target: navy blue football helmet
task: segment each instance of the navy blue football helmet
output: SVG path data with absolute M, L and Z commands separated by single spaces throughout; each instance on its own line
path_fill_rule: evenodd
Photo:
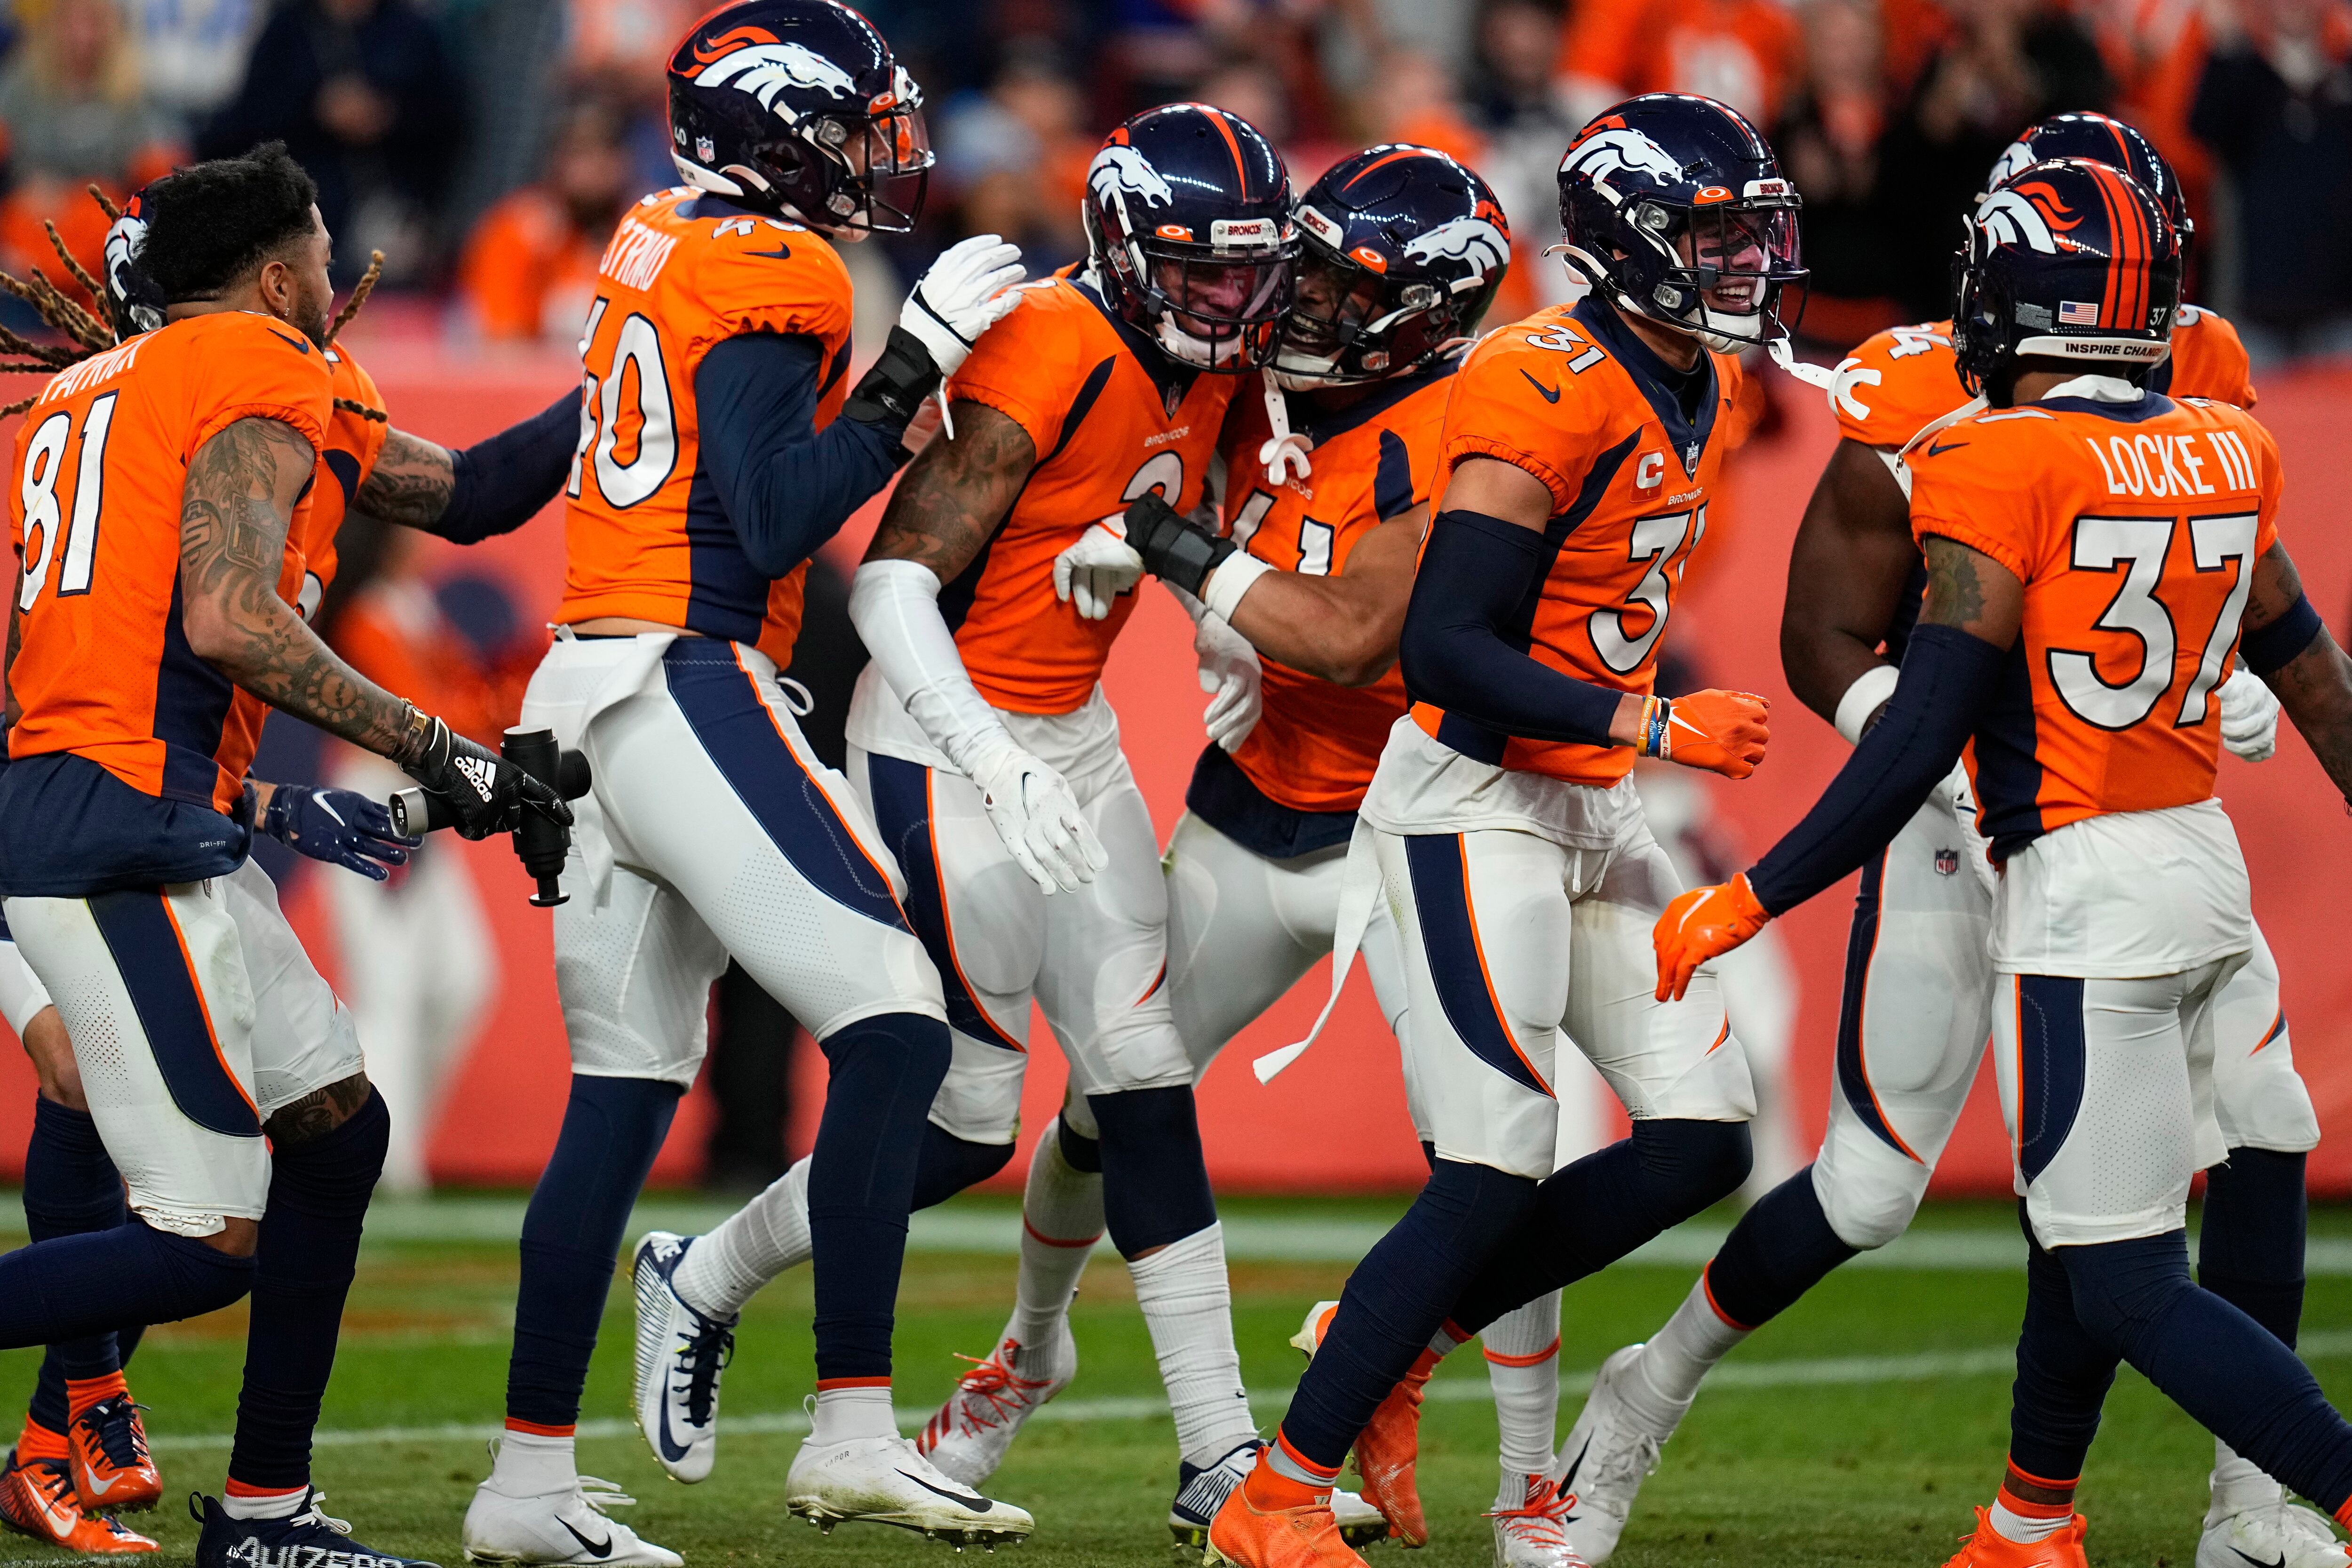
M 1232 374 L 1262 367 L 1272 361 L 1291 297 L 1292 266 L 1297 248 L 1291 193 L 1283 160 L 1268 140 L 1244 120 L 1205 104 L 1178 103 L 1144 110 L 1115 128 L 1089 166 L 1082 211 L 1094 277 L 1112 311 L 1153 339 L 1171 359 L 1197 368 Z
M 1441 152 L 1410 143 L 1376 145 L 1343 160 L 1321 176 L 1300 200 L 1297 219 L 1301 237 L 1297 291 L 1271 374 L 1278 384 L 1292 391 L 1411 374 L 1472 335 L 1496 294 L 1511 257 L 1507 221 L 1492 191 L 1477 174 Z
M 1557 178 L 1568 263 L 1610 302 L 1727 353 L 1757 347 L 1786 335 L 1780 302 L 1786 288 L 1804 281 L 1797 222 L 1801 201 L 1768 143 L 1744 116 L 1721 102 L 1696 94 L 1649 93 L 1624 100 L 1581 129 L 1563 157 Z
M 673 160 L 685 184 L 750 208 L 792 217 L 825 231 L 908 233 L 920 216 L 933 158 L 923 117 L 920 89 L 866 17 L 836 0 L 742 0 L 710 12 L 688 32 L 673 54 L 667 72 Z
M 2084 159 L 2065 159 L 2027 166 L 1990 193 L 1967 222 L 1968 238 L 1956 268 L 1953 342 L 1961 383 L 1972 395 L 1984 395 L 1995 406 L 2009 406 L 2021 358 L 2080 362 L 2085 374 L 2101 370 L 2139 383 L 2168 355 L 2170 333 L 2179 303 L 2182 268 L 2179 237 L 2157 197 L 2113 164 Z
M 2086 111 L 2054 115 L 2028 127 L 1994 164 L 1979 201 L 2031 165 L 2063 158 L 2086 159 L 2119 168 L 2155 197 L 2179 235 L 2184 252 L 2193 239 L 2194 226 L 2177 175 L 2147 136 L 2136 128 L 2105 114 Z
M 164 324 L 167 303 L 162 289 L 139 263 L 149 228 L 142 208 L 144 190 L 131 196 L 109 229 L 104 244 L 102 279 L 109 321 L 119 342 L 158 329 Z

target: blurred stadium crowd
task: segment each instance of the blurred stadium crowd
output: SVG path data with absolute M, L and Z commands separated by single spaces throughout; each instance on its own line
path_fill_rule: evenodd
M 1552 172 L 1570 130 L 1627 91 L 1688 88 L 1733 102 L 1767 127 L 1802 190 L 1813 295 L 1803 331 L 1818 349 L 1840 350 L 1882 326 L 1944 313 L 1943 237 L 2016 128 L 2049 110 L 2101 108 L 2144 126 L 2185 176 L 2200 227 L 2190 295 L 2231 312 L 2262 363 L 2352 352 L 2352 5 L 2340 0 L 876 0 L 866 7 L 923 83 L 940 161 L 925 229 L 864 262 L 918 266 L 957 236 L 991 229 L 1018 238 L 1039 268 L 1076 258 L 1079 181 L 1098 134 L 1136 107 L 1192 97 L 1243 113 L 1285 146 L 1300 186 L 1342 153 L 1375 139 L 1436 144 L 1480 168 L 1503 194 L 1522 255 L 1497 314 L 1517 315 L 1566 285 L 1559 268 L 1528 265 L 1554 237 Z M 568 340 L 575 334 L 597 255 L 622 203 L 671 182 L 661 121 L 663 63 L 700 0 L 15 0 L 0 36 L 0 128 L 7 141 L 0 266 L 47 260 L 44 216 L 87 255 L 103 233 L 85 182 L 122 194 L 179 160 L 281 137 L 318 179 L 346 283 L 382 248 L 390 286 L 431 302 L 424 320 L 461 338 Z

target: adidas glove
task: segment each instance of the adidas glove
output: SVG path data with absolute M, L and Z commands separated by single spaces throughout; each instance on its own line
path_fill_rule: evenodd
M 1738 779 L 1748 778 L 1763 760 L 1769 740 L 1769 702 L 1755 694 L 1708 689 L 1674 699 L 1646 698 L 1638 753 Z
M 409 742 L 393 760 L 448 810 L 459 837 L 475 841 L 518 826 L 523 809 L 533 810 L 568 827 L 574 822 L 571 807 L 550 787 L 485 748 L 452 731 L 443 720 L 413 710 Z
M 1682 1000 L 1697 967 L 1752 939 L 1771 919 L 1754 895 L 1745 872 L 1735 875 L 1729 882 L 1687 890 L 1672 900 L 1653 928 L 1658 973 L 1656 1001 Z
M 278 784 L 256 824 L 257 830 L 314 859 L 341 866 L 378 881 L 387 880 L 391 868 L 406 864 L 409 849 L 422 843 L 422 838 L 395 832 L 386 805 L 355 792 L 333 787 Z

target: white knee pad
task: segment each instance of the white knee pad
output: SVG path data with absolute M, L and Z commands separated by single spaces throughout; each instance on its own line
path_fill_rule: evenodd
M 1811 1178 L 1816 1196 L 1833 1232 L 1850 1247 L 1867 1251 L 1887 1245 L 1904 1233 L 1923 1201 L 1933 1169 L 1894 1150 L 1861 1125 L 1833 1113 L 1832 1125 L 1812 1168 Z

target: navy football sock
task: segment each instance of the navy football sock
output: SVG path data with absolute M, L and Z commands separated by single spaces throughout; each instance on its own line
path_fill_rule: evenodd
M 940 1203 L 998 1173 L 1011 1159 L 1016 1146 L 1011 1142 L 1001 1144 L 977 1143 L 958 1138 L 927 1120 L 924 1126 L 910 1209 L 920 1210 Z
M 1597 1271 L 1738 1189 L 1750 1164 L 1750 1145 L 1746 1123 L 1653 1119 L 1634 1121 L 1630 1137 L 1570 1164 L 1544 1181 L 1517 1231 L 1465 1289 L 1451 1313 L 1457 1325 L 1475 1332 L 1517 1307 Z
M 1292 1447 L 1316 1465 L 1337 1469 L 1382 1400 L 1407 1373 L 1443 1325 L 1465 1284 L 1486 1265 L 1535 1204 L 1537 1183 L 1488 1167 L 1441 1160 L 1412 1207 L 1362 1260 L 1348 1279 L 1338 1310 L 1282 1420 L 1280 1433 Z
M 276 1144 L 267 1209 L 260 1228 L 244 1378 L 227 1474 L 232 1481 L 264 1490 L 280 1491 L 308 1485 L 312 1435 L 333 1364 L 345 1300 L 353 1278 L 363 1220 L 389 1147 L 390 1116 L 381 1094 L 371 1087 L 366 1102 L 338 1127 L 314 1139 Z
M 2029 1245 L 2027 1302 L 2017 1352 L 2017 1373 L 2013 1385 L 2010 1462 L 2029 1478 L 2062 1487 L 2080 1479 L 2118 1362 L 2117 1352 L 2093 1337 L 2078 1321 L 2066 1267 L 2035 1239 L 2021 1199 L 2018 1214 Z
M 947 1070 L 950 1051 L 949 1029 L 943 1022 L 912 1014 L 891 1014 L 855 1022 L 821 1042 L 830 1066 L 825 1102 L 808 1174 L 808 1216 L 814 1272 L 815 1361 L 820 1389 L 834 1381 L 887 1379 L 892 1371 L 891 1337 L 908 1224 L 930 1107 Z
M 1739 1326 L 1753 1331 L 1777 1316 L 1858 1251 L 1837 1236 L 1822 1209 L 1810 1165 L 1769 1191 L 1739 1219 L 1706 1269 L 1707 1287 L 1719 1311 Z
M 1087 1095 L 1088 1106 L 1098 1127 L 1106 1230 L 1118 1251 L 1127 1259 L 1199 1233 L 1216 1222 L 1214 1203 L 1206 1172 L 1192 1088 L 1181 1086 Z
M 2305 1292 L 2305 1247 L 2307 1215 L 2305 1154 L 2246 1148 L 2230 1150 L 2227 1162 L 2208 1170 L 2199 1249 L 2198 1283 L 2245 1312 L 2289 1347 L 2295 1346 Z
M 568 1429 L 574 1425 L 601 1317 L 634 1204 L 667 1134 L 682 1090 L 673 1084 L 645 1079 L 574 1075 L 558 1142 L 527 1206 L 520 1241 L 521 1272 L 507 1398 L 508 1417 L 529 1425 Z
M 1064 1115 L 1055 1121 L 1057 1144 L 1064 1160 L 1074 1171 L 1099 1174 L 1103 1169 L 1100 1141 L 1075 1131 L 1067 1117 Z
M 129 1217 L 121 1180 L 89 1113 L 38 1096 L 26 1156 L 23 1199 L 28 1233 L 33 1241 L 110 1228 Z M 106 1332 L 51 1344 L 43 1359 L 30 1411 L 35 1421 L 61 1432 L 69 1417 L 66 1380 L 101 1377 L 121 1369 L 120 1352 L 115 1333 Z
M 2311 1373 L 2277 1338 L 2240 1310 L 2189 1280 L 2185 1231 L 2175 1230 L 2157 1237 L 2059 1248 L 2081 1324 L 2100 1342 L 2115 1350 L 2190 1416 L 2257 1467 L 2335 1515 L 2352 1499 L 2352 1428 L 2325 1398 Z
M 241 1299 L 252 1286 L 255 1260 L 226 1256 L 194 1238 L 163 1233 L 136 1219 L 120 1226 L 34 1243 L 0 1257 L 0 1349 L 24 1348 L 102 1332 L 112 1323 L 174 1321 L 219 1310 Z

